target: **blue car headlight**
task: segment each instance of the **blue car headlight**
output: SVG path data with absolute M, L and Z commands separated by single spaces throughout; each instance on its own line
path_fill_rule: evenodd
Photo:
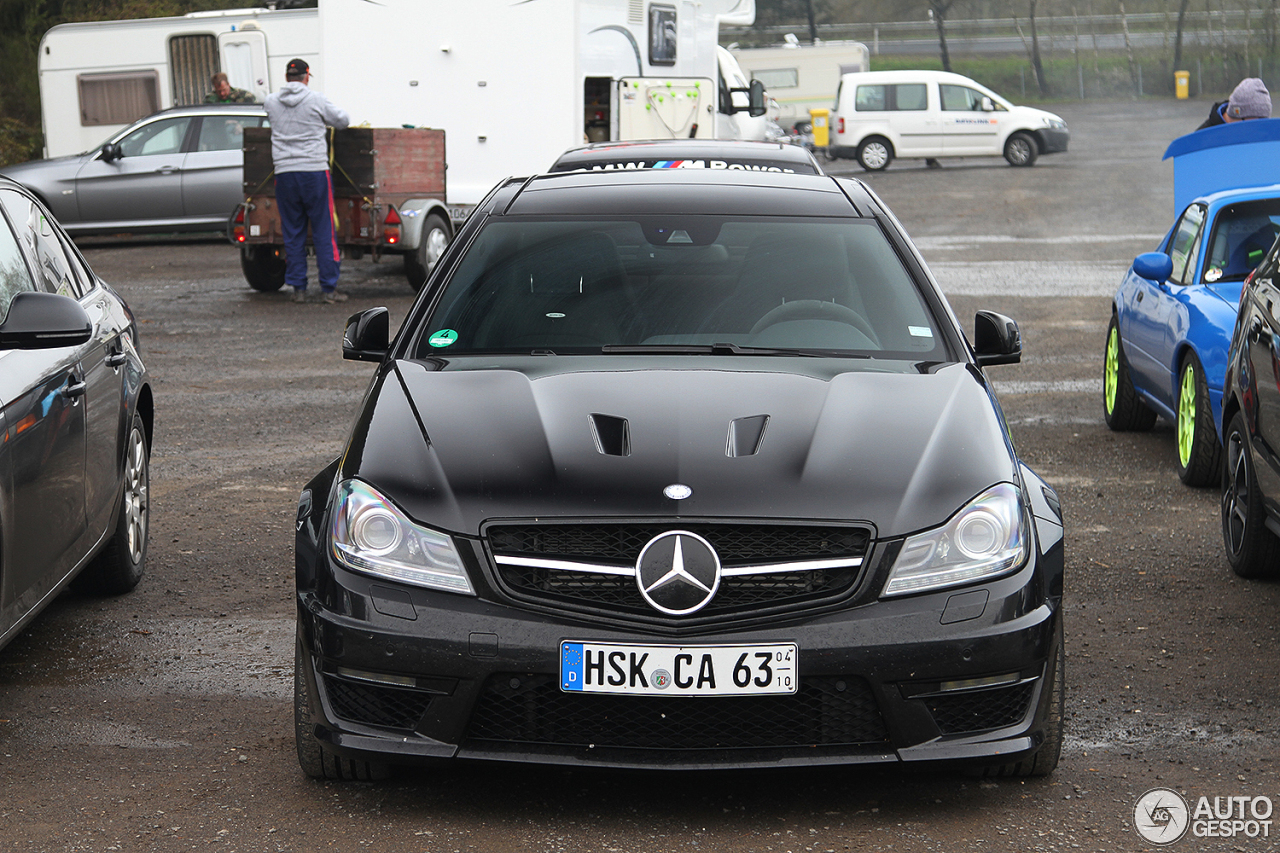
M 908 537 L 892 567 L 882 598 L 961 585 L 1005 575 L 1023 566 L 1030 555 L 1030 532 L 1019 489 L 1010 483 L 1002 483 L 988 489 L 971 501 L 942 526 Z
M 331 536 L 331 545 L 334 558 L 353 571 L 407 584 L 451 592 L 474 595 L 474 590 L 451 538 L 447 534 L 418 525 L 407 517 L 384 496 L 367 484 L 356 480 L 345 480 L 339 486 Z

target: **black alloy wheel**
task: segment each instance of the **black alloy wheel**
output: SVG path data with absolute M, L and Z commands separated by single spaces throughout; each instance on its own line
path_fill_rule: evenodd
M 1221 509 L 1223 536 L 1228 561 L 1235 573 L 1242 578 L 1270 578 L 1280 575 L 1280 540 L 1265 525 L 1265 510 L 1256 481 L 1254 468 L 1249 448 L 1244 419 L 1241 413 L 1236 413 L 1231 420 L 1225 440 L 1225 463 L 1222 470 L 1223 482 Z

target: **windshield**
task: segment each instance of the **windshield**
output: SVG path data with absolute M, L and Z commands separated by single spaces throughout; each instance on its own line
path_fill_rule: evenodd
M 1266 199 L 1232 204 L 1221 211 L 1216 220 L 1203 275 L 1204 281 L 1211 283 L 1218 281 L 1241 281 L 1259 264 L 1280 231 L 1280 199 Z
M 419 335 L 417 357 L 491 352 L 576 354 L 610 352 L 711 352 L 757 351 L 830 353 L 914 360 L 946 360 L 946 349 L 936 323 L 907 271 L 875 221 L 698 216 L 648 216 L 611 221 L 505 217 L 490 221 L 468 249 Z

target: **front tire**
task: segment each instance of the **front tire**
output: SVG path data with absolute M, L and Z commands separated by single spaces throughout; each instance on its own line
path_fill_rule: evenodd
M 893 158 L 892 144 L 882 137 L 873 136 L 863 140 L 856 149 L 856 158 L 861 167 L 866 171 L 882 171 L 890 164 Z
M 308 695 L 305 667 L 309 666 L 308 655 L 304 648 L 299 634 L 295 644 L 294 704 L 296 750 L 300 767 L 307 776 L 316 779 L 374 781 L 386 779 L 390 774 L 389 764 L 344 758 L 327 751 L 315 735 Z
M 1225 440 L 1225 463 L 1223 470 L 1221 513 L 1224 543 L 1228 561 L 1235 573 L 1244 579 L 1273 578 L 1280 575 L 1280 541 L 1265 525 L 1265 512 L 1249 449 L 1243 416 L 1238 412 L 1231 420 Z
M 1117 318 L 1113 315 L 1108 327 L 1104 361 L 1104 418 L 1109 428 L 1114 431 L 1148 431 L 1156 421 L 1156 413 L 1141 402 L 1133 386 L 1126 358 L 1123 351 L 1118 328 Z
M 1020 167 L 1030 167 L 1035 163 L 1039 153 L 1037 141 L 1030 134 L 1023 132 L 1018 132 L 1011 135 L 1007 140 L 1004 147 L 1004 157 L 1011 166 Z
M 426 216 L 419 245 L 415 252 L 404 256 L 405 273 L 410 285 L 417 291 L 423 286 L 450 242 L 451 234 L 448 224 L 439 214 L 433 213 Z
M 241 261 L 243 274 L 250 287 L 261 292 L 273 292 L 278 290 L 285 284 L 285 260 L 283 250 L 271 245 L 241 246 Z
M 76 580 L 77 590 L 102 595 L 121 595 L 135 588 L 144 574 L 148 542 L 149 520 L 149 451 L 145 429 L 141 416 L 135 412 L 127 438 L 121 502 L 113 535 L 95 559 Z
M 1176 429 L 1178 456 L 1178 474 L 1186 485 L 1197 487 L 1212 485 L 1218 482 L 1221 462 L 1221 456 L 1204 372 L 1194 354 L 1189 353 L 1184 359 L 1180 374 Z

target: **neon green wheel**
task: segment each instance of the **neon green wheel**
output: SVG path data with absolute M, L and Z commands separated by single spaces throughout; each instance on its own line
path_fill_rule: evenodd
M 1105 355 L 1104 388 L 1104 403 L 1108 415 L 1114 415 L 1118 382 L 1119 362 L 1119 339 L 1118 328 L 1112 326 L 1109 333 Z
M 1194 445 L 1197 414 L 1197 394 L 1195 369 L 1193 363 L 1188 360 L 1183 369 L 1180 388 L 1177 423 L 1177 438 L 1179 461 L 1184 469 L 1190 465 Z

